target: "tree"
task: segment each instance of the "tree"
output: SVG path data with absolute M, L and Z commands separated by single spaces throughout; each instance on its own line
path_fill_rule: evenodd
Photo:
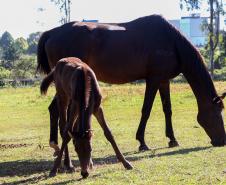
M 12 78 L 17 79 L 30 78 L 35 76 L 36 68 L 36 58 L 35 56 L 23 55 L 19 60 L 15 61 L 14 68 L 13 66 L 12 73 Z
M 1 46 L 0 47 L 0 62 L 2 60 L 3 56 L 3 50 Z
M 21 37 L 15 40 L 15 47 L 17 54 L 17 56 L 20 56 L 25 53 L 28 48 L 28 45 L 27 40 L 22 37 Z
M 59 21 L 63 24 L 70 22 L 71 5 L 71 0 L 51 0 L 51 2 L 54 2 L 58 7 L 59 5 L 60 10 L 63 14 L 62 19 Z
M 0 45 L 2 49 L 2 59 L 9 63 L 11 66 L 13 62 L 13 61 L 18 58 L 16 51 L 15 45 L 14 44 L 14 40 L 10 33 L 6 31 L 7 32 L 4 32 L 0 40 Z
M 0 80 L 5 79 L 6 79 L 10 78 L 11 72 L 3 67 L 1 65 L 0 67 Z M 1 83 L 0 85 L 1 87 Z
M 218 0 L 206 0 L 207 3 L 209 7 L 208 10 L 210 14 L 209 21 L 209 22 L 207 25 L 208 30 L 209 32 L 208 41 L 210 64 L 210 69 L 212 78 L 214 78 L 214 57 L 215 51 L 219 42 L 219 29 L 220 15 L 224 13 L 222 1 Z M 180 5 L 182 9 L 184 4 L 185 4 L 187 8 L 187 10 L 200 9 L 201 7 L 201 3 L 204 1 L 196 0 L 180 0 Z
M 219 68 L 221 68 L 226 67 L 226 31 L 222 31 L 219 36 L 219 41 L 218 54 L 217 59 L 216 59 L 219 66 Z
M 30 54 L 36 54 L 37 52 L 37 47 L 39 39 L 41 35 L 41 32 L 34 32 L 36 33 L 32 33 L 28 36 L 27 40 L 28 46 L 27 53 Z
M 38 43 L 40 37 L 42 33 L 40 32 L 36 32 L 29 34 L 29 35 L 27 39 L 28 45 L 31 45 L 33 42 Z

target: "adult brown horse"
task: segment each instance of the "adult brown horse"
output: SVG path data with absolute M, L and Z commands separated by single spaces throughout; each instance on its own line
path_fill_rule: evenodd
M 99 86 L 94 73 L 90 67 L 79 59 L 72 57 L 68 58 L 64 58 L 59 61 L 54 69 L 43 80 L 40 87 L 42 94 L 46 94 L 48 88 L 50 84 L 54 81 L 55 83 L 60 119 L 62 142 L 62 146 L 55 161 L 54 166 L 50 173 L 50 176 L 55 176 L 58 169 L 61 163 L 61 159 L 64 151 L 66 148 L 67 154 L 64 156 L 69 158 L 68 152 L 67 145 L 71 138 L 73 139 L 74 146 L 79 158 L 81 169 L 81 175 L 85 178 L 89 175 L 88 171 L 88 167 L 90 166 L 92 146 L 91 148 L 91 138 L 92 134 L 91 125 L 91 115 L 95 114 L 104 132 L 105 136 L 111 144 L 116 154 L 118 159 L 123 163 L 124 167 L 128 169 L 132 169 L 132 167 L 128 161 L 124 157 L 120 151 L 108 126 L 105 120 L 102 108 L 100 106 L 102 97 L 100 91 Z M 69 118 L 67 118 L 67 113 L 68 111 Z M 68 108 L 70 102 L 70 110 Z
M 38 47 L 38 69 L 46 73 L 50 72 L 60 58 L 67 56 L 74 56 L 79 58 L 90 66 L 94 71 L 98 80 L 105 82 L 118 84 L 130 82 L 141 79 L 146 79 L 146 87 L 141 119 L 136 136 L 140 143 L 140 149 L 147 149 L 144 139 L 144 134 L 146 123 L 149 117 L 155 95 L 159 88 L 162 97 L 165 112 L 165 117 L 167 118 L 166 125 L 169 123 L 169 134 L 171 131 L 171 141 L 175 140 L 172 130 L 171 119 L 171 110 L 169 94 L 169 79 L 173 78 L 180 73 L 184 75 L 191 87 L 196 97 L 198 105 L 198 114 L 197 119 L 200 124 L 205 130 L 214 146 L 223 146 L 225 143 L 225 136 L 224 123 L 221 114 L 223 107 L 223 102 L 217 94 L 210 76 L 204 64 L 203 59 L 197 50 L 180 32 L 162 17 L 158 15 L 150 15 L 152 16 L 143 17 L 127 23 L 113 24 L 90 23 L 72 22 L 45 32 L 40 39 Z M 56 100 L 53 101 L 49 108 L 51 121 L 52 132 L 50 141 L 56 141 L 58 115 L 56 105 Z

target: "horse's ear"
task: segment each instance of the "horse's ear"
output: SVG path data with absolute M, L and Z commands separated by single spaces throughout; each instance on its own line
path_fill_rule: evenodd
M 224 99 L 226 96 L 226 92 L 225 92 L 219 97 L 222 99 Z

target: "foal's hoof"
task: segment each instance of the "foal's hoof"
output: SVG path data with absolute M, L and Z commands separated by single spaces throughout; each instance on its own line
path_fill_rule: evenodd
M 89 165 L 89 169 L 91 169 L 92 171 L 93 167 L 93 162 L 91 158 Z
M 170 141 L 168 144 L 169 148 L 175 147 L 179 146 L 179 145 L 177 141 Z
M 49 177 L 55 177 L 56 175 L 56 171 L 54 170 L 55 171 L 51 170 L 49 174 Z
M 149 147 L 148 146 L 144 144 L 145 145 L 140 145 L 139 147 L 139 151 L 145 151 L 149 150 Z
M 75 169 L 72 165 L 71 167 L 67 167 L 66 169 L 67 173 L 74 173 L 75 171 Z
M 127 170 L 132 170 L 133 168 L 133 166 L 127 161 L 123 164 L 124 166 Z
M 56 151 L 53 153 L 53 157 L 57 157 L 59 155 L 60 151 Z

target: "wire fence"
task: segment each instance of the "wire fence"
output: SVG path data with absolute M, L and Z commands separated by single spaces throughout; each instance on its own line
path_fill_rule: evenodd
M 4 79 L 0 80 L 0 88 L 5 87 L 10 87 L 8 86 L 15 87 L 31 86 L 32 86 L 36 84 L 40 84 L 39 83 L 41 80 L 41 78 L 30 78 L 26 79 Z

